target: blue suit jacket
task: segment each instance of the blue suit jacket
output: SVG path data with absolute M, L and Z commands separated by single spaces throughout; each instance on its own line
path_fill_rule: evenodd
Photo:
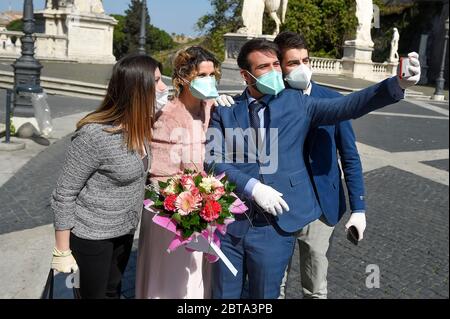
M 322 125 L 332 125 L 341 121 L 359 117 L 381 107 L 397 102 L 404 97 L 404 92 L 400 87 L 396 78 L 391 78 L 368 88 L 344 97 L 329 99 L 318 99 L 303 95 L 298 90 L 287 89 L 271 99 L 269 103 L 269 123 L 266 133 L 266 147 L 270 157 L 262 159 L 266 162 L 254 162 L 255 152 L 251 150 L 252 138 L 243 131 L 250 127 L 247 100 L 238 101 L 233 108 L 218 107 L 214 110 L 207 135 L 206 168 L 213 171 L 217 174 L 225 172 L 229 180 L 237 185 L 237 193 L 243 200 L 244 188 L 250 179 L 254 178 L 282 193 L 283 197 L 290 207 L 290 211 L 276 217 L 275 221 L 282 230 L 290 233 L 298 230 L 322 215 L 303 157 L 304 142 L 310 129 Z M 228 226 L 228 233 L 236 237 L 241 237 L 245 235 L 250 225 L 249 220 L 245 215 L 236 216 L 236 221 Z M 247 202 L 253 211 L 254 203 L 249 198 Z
M 335 125 L 321 126 L 311 129 L 306 138 L 304 149 L 305 162 L 313 179 L 315 192 L 322 210 L 323 214 L 330 225 L 336 225 L 346 211 L 346 200 L 345 193 L 341 178 L 341 168 L 340 168 L 337 155 L 339 154 L 349 197 L 351 211 L 358 211 L 365 210 L 364 189 L 364 183 L 362 171 L 362 167 L 356 144 L 355 135 L 350 121 L 344 121 Z M 332 90 L 328 89 L 313 82 L 310 96 L 317 98 L 335 98 L 343 96 Z

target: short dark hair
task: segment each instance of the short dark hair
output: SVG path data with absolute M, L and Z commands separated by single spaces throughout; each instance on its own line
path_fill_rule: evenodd
M 245 70 L 250 71 L 250 64 L 248 60 L 248 56 L 253 52 L 257 51 L 264 52 L 271 52 L 275 53 L 277 57 L 280 57 L 280 51 L 277 45 L 274 43 L 264 39 L 252 39 L 245 43 L 242 47 L 238 56 L 237 61 L 239 67 Z
M 285 31 L 279 34 L 278 34 L 274 41 L 282 52 L 286 50 L 293 49 L 304 49 L 308 50 L 308 47 L 305 39 L 303 35 L 295 32 L 289 31 Z

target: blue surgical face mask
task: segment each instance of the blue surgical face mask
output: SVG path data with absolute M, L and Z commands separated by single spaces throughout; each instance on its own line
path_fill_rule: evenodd
M 312 72 L 310 68 L 304 64 L 300 64 L 300 66 L 299 66 L 294 69 L 287 75 L 285 79 L 290 86 L 295 89 L 304 90 L 306 90 L 309 86 L 311 82 Z
M 253 76 L 250 72 L 248 72 L 252 77 L 256 79 L 256 86 L 259 91 L 263 94 L 272 95 L 276 95 L 283 91 L 285 87 L 283 79 L 281 72 L 273 70 L 265 74 L 264 74 L 257 78 Z
M 219 95 L 217 89 L 216 81 L 215 77 L 211 76 L 204 77 L 198 77 L 191 81 L 190 86 L 190 90 L 193 96 L 201 100 L 207 100 L 217 98 Z

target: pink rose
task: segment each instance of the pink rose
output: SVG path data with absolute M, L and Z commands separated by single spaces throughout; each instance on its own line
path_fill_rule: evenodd
M 192 187 L 195 187 L 195 184 L 193 179 L 192 176 L 188 175 L 183 175 L 181 178 L 180 182 L 184 189 L 187 190 L 191 190 Z
M 216 201 L 220 199 L 225 193 L 224 187 L 218 187 L 214 189 L 213 197 Z

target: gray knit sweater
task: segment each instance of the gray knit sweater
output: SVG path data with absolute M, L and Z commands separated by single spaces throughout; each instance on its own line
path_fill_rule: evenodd
M 54 224 L 56 230 L 71 230 L 74 235 L 81 238 L 95 240 L 113 238 L 134 232 L 138 225 L 143 205 L 145 183 L 148 172 L 144 171 L 144 165 L 139 153 L 128 151 L 123 140 L 123 134 L 111 134 L 103 130 L 112 126 L 96 124 L 88 124 L 76 132 L 68 149 L 62 172 L 57 182 L 57 186 L 52 195 L 51 204 L 54 214 Z M 151 159 L 147 146 L 147 152 L 149 156 L 149 168 Z

